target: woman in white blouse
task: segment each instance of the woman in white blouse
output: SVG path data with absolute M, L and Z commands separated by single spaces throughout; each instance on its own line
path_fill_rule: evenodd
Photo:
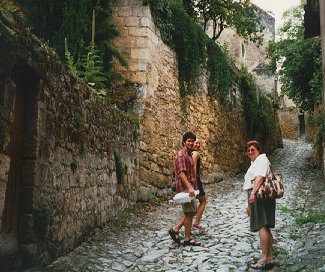
M 253 232 L 259 232 L 260 243 L 262 250 L 262 254 L 259 260 L 250 266 L 253 268 L 262 269 L 271 269 L 274 265 L 274 261 L 272 258 L 272 251 L 273 237 L 270 229 L 275 227 L 275 200 L 257 200 L 255 195 L 265 178 L 270 172 L 270 163 L 266 155 L 261 153 L 261 149 L 259 143 L 256 141 L 250 141 L 244 146 L 248 157 L 251 161 L 251 164 L 245 175 L 244 190 L 247 191 L 248 197 L 248 203 L 247 213 L 250 218 L 250 230 Z

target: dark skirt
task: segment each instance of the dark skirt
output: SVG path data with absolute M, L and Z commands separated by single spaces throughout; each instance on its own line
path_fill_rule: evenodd
M 199 177 L 197 180 L 197 182 L 199 190 L 199 194 L 197 195 L 201 196 L 205 196 L 205 191 L 204 191 L 202 182 Z
M 256 232 L 262 227 L 270 228 L 274 228 L 275 226 L 275 212 L 276 204 L 275 199 L 271 200 L 257 200 L 255 195 L 255 198 L 254 205 L 250 205 L 248 202 L 248 206 L 250 210 L 250 229 L 252 232 Z M 248 190 L 248 199 L 250 195 L 252 190 Z

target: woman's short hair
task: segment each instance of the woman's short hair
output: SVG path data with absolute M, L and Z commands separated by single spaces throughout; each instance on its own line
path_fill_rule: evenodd
M 245 146 L 245 150 L 246 152 L 248 148 L 253 145 L 261 154 L 261 148 L 259 143 L 255 140 L 250 140 L 252 141 L 248 141 Z

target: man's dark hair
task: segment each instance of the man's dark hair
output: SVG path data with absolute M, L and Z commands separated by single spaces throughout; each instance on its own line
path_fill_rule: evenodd
M 196 136 L 193 132 L 189 131 L 190 132 L 186 132 L 182 137 L 182 144 L 185 145 L 186 140 L 189 139 L 193 139 L 194 141 L 196 140 Z

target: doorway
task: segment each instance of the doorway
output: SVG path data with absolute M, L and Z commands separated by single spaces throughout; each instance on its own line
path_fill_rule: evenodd
M 10 142 L 7 149 L 8 154 L 10 158 L 10 167 L 8 175 L 8 181 L 6 191 L 5 200 L 1 223 L 1 231 L 5 233 L 16 233 L 17 231 L 18 210 L 21 175 L 22 159 L 22 146 L 23 124 L 23 99 L 23 90 L 17 87 L 16 92 L 14 105 L 13 120 L 10 131 Z
M 299 137 L 302 139 L 304 139 L 306 135 L 306 131 L 304 130 L 306 130 L 305 125 L 305 118 L 304 114 L 301 114 L 298 116 L 299 120 Z
M 10 78 L 15 84 L 15 88 L 11 90 L 14 102 L 9 106 L 13 108 L 12 115 L 13 116 L 9 131 L 9 136 L 10 140 L 6 152 L 10 158 L 10 162 L 3 210 L 1 215 L 0 236 L 0 242 L 6 245 L 1 252 L 1 257 L 14 260 L 13 255 L 17 254 L 17 249 L 20 239 L 19 234 L 20 230 L 26 227 L 22 222 L 21 218 L 26 214 L 26 207 L 32 207 L 27 203 L 32 203 L 32 194 L 26 194 L 26 188 L 32 191 L 34 182 L 33 178 L 27 178 L 26 171 L 33 172 L 34 169 L 28 169 L 27 164 L 30 160 L 35 160 L 36 148 L 36 133 L 37 101 L 37 91 L 39 82 L 39 78 L 36 72 L 23 60 L 18 60 L 16 64 L 11 71 Z

